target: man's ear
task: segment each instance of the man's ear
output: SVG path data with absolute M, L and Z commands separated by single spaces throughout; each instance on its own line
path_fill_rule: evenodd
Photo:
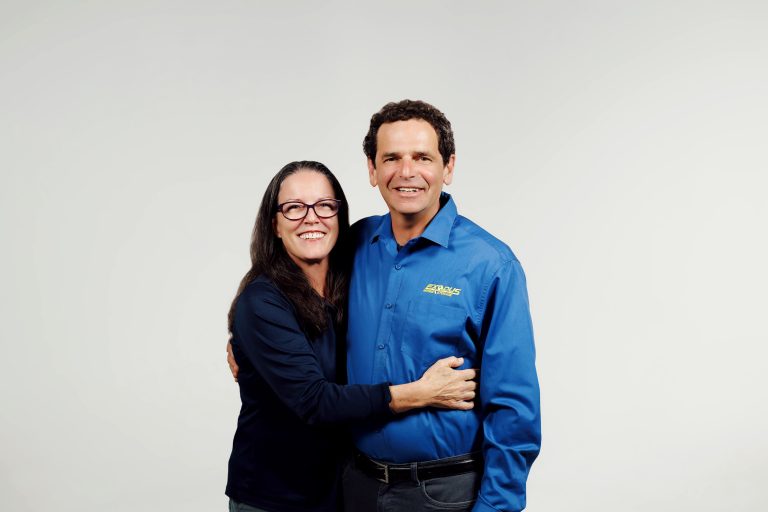
M 447 163 L 444 167 L 443 174 L 443 183 L 446 185 L 450 185 L 452 181 L 453 176 L 453 172 L 455 161 L 455 154 L 452 154 L 449 159 Z
M 369 174 L 369 181 L 372 187 L 376 187 L 378 183 L 377 173 L 374 162 L 369 158 L 367 162 Z

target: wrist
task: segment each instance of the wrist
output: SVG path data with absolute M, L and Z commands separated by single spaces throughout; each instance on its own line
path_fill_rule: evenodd
M 410 387 L 408 390 L 410 394 L 409 397 L 412 408 L 421 408 L 430 405 L 429 399 L 431 398 L 422 379 L 406 384 Z
M 390 408 L 394 413 L 401 413 L 416 408 L 424 407 L 429 404 L 425 395 L 424 385 L 418 381 L 410 383 L 390 386 L 389 390 L 391 395 Z

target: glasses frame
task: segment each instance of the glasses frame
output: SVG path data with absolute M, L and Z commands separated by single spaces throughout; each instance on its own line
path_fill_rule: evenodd
M 312 204 L 308 204 L 301 201 L 291 200 L 293 201 L 288 201 L 278 204 L 275 211 L 281 213 L 283 217 L 290 221 L 300 221 L 305 219 L 308 214 L 310 209 L 314 212 L 316 217 L 323 219 L 329 219 L 337 216 L 341 208 L 343 201 L 338 199 L 326 198 L 328 199 L 321 199 Z M 293 219 L 288 217 L 282 210 L 283 206 L 290 203 L 303 204 L 306 208 L 305 214 L 302 217 Z M 332 215 L 328 216 L 320 215 L 314 207 L 321 202 L 333 202 L 337 204 L 338 208 Z

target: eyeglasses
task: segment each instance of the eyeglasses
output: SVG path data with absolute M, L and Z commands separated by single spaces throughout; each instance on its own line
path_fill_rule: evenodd
M 324 219 L 331 218 L 337 215 L 342 201 L 335 199 L 322 199 L 313 204 L 308 204 L 298 201 L 291 201 L 279 204 L 276 210 L 281 213 L 287 220 L 303 220 L 307 215 L 310 208 L 314 211 L 316 216 Z

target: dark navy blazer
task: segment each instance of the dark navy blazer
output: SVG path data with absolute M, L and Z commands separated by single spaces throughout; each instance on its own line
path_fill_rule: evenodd
M 339 385 L 344 365 L 337 365 L 337 339 L 332 327 L 311 342 L 300 329 L 293 305 L 269 279 L 260 276 L 246 288 L 239 298 L 235 312 L 232 344 L 235 358 L 240 368 L 238 378 L 242 403 L 230 461 L 226 494 L 236 501 L 269 510 L 286 511 L 334 511 L 338 509 L 338 485 L 343 444 L 342 429 L 330 427 L 329 424 L 390 416 L 388 384 L 360 385 Z

